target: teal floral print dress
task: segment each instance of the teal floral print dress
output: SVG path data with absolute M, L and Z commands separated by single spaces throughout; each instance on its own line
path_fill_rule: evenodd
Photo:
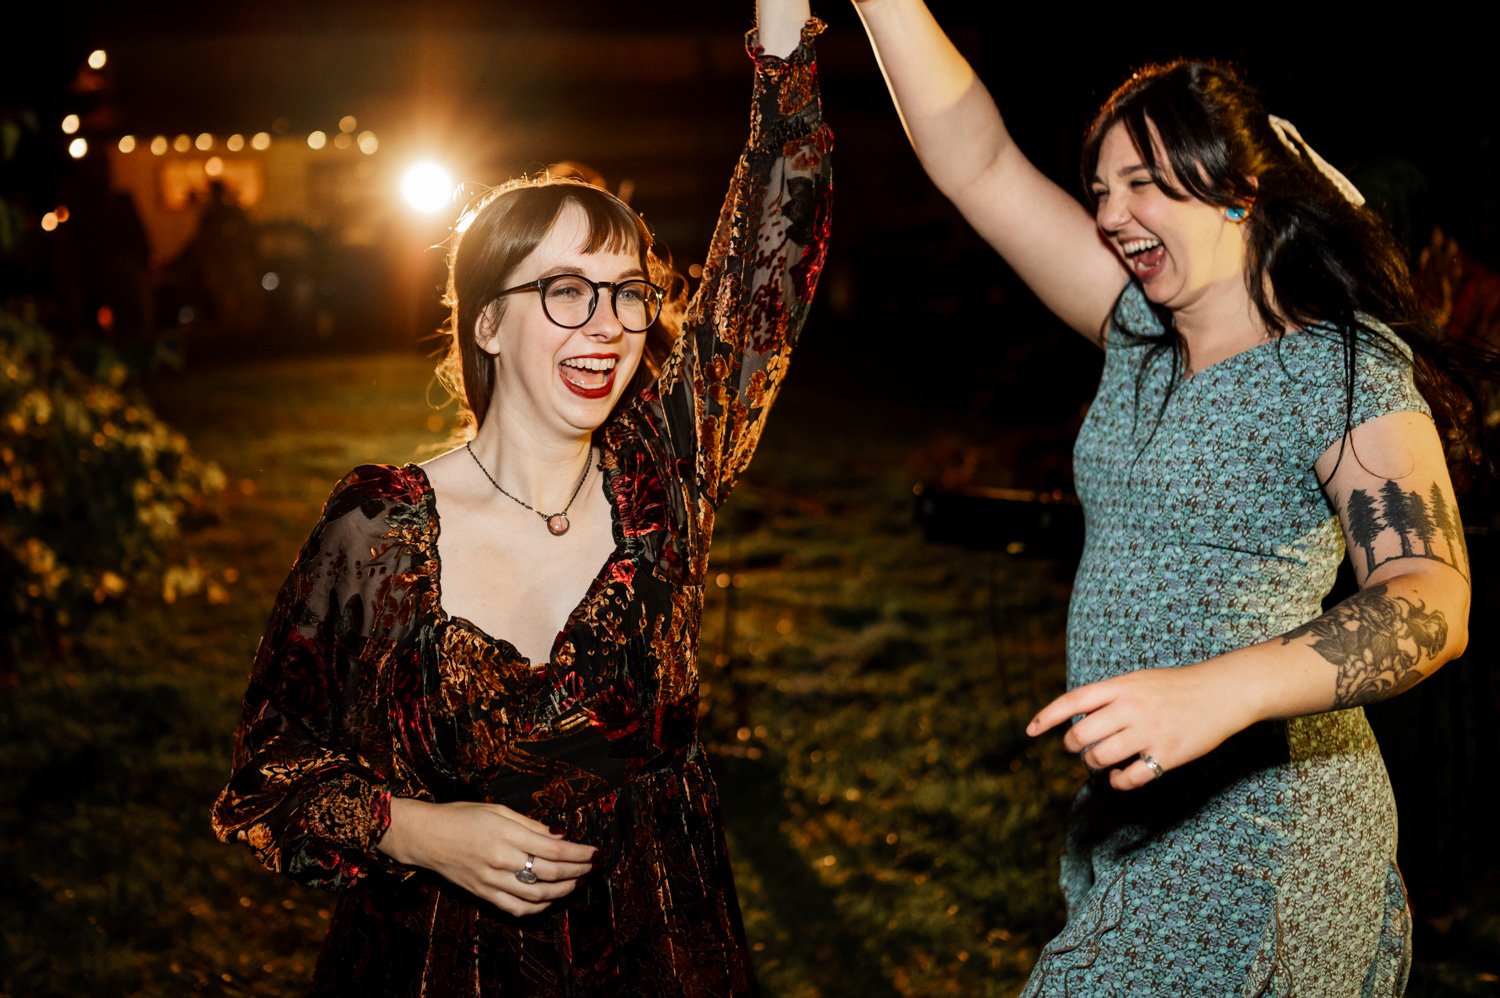
M 1187 665 L 1284 634 L 1318 616 L 1346 551 L 1340 524 L 1321 487 L 1313 463 L 1351 427 L 1390 412 L 1430 412 L 1414 386 L 1408 352 L 1391 337 L 1364 333 L 1355 352 L 1352 411 L 1341 338 L 1325 329 L 1304 329 L 1244 351 L 1178 382 L 1169 394 L 1171 357 L 1132 333 L 1161 331 L 1139 285 L 1130 283 L 1117 304 L 1109 332 L 1102 381 L 1075 446 L 1075 471 L 1088 533 L 1068 617 L 1069 688 L 1143 668 Z M 1361 708 L 1256 725 L 1201 759 L 1133 792 L 1114 791 L 1102 777 L 1090 781 L 1077 797 L 1061 877 L 1069 917 L 1063 931 L 1044 948 L 1024 996 L 1391 996 L 1403 991 L 1410 958 L 1410 923 L 1405 892 L 1395 864 L 1396 815 L 1384 764 Z

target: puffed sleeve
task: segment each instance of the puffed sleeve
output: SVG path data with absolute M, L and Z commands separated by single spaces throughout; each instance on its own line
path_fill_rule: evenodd
M 825 257 L 829 233 L 831 133 L 822 120 L 812 42 L 824 25 L 814 18 L 804 26 L 800 46 L 785 59 L 766 55 L 751 34 L 746 43 L 756 67 L 749 140 L 736 168 L 710 246 L 702 281 L 687 312 L 682 334 L 663 368 L 657 388 L 678 455 L 695 455 L 695 476 L 701 495 L 713 505 L 721 503 L 750 459 L 760 434 L 764 418 L 784 379 L 789 355 L 805 319 Z
M 392 865 L 375 847 L 390 823 L 389 752 L 383 752 L 369 702 L 378 695 L 363 654 L 383 588 L 390 583 L 398 547 L 388 540 L 391 481 L 397 469 L 369 466 L 352 471 L 336 488 L 282 588 L 256 654 L 236 736 L 230 780 L 212 809 L 213 831 L 224 842 L 244 842 L 264 865 L 310 886 L 343 889 L 371 870 Z

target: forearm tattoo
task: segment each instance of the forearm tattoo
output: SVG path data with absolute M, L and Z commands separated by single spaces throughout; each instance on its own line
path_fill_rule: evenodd
M 1387 586 L 1382 584 L 1363 590 L 1321 616 L 1284 635 L 1283 645 L 1310 636 L 1312 648 L 1336 667 L 1335 710 L 1380 700 L 1406 690 L 1424 678 L 1419 663 L 1434 660 L 1447 644 L 1447 623 L 1443 614 L 1400 596 L 1388 596 Z

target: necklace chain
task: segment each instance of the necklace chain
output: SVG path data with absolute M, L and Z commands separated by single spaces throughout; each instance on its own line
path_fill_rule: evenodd
M 576 485 L 563 510 L 557 513 L 545 513 L 506 490 L 489 472 L 474 452 L 469 442 L 465 442 L 465 449 L 481 471 L 498 492 L 524 508 L 538 515 L 545 522 L 549 532 L 555 536 L 560 536 L 566 533 L 571 526 L 568 513 L 580 492 L 592 466 L 592 451 L 587 456 L 582 472 Z

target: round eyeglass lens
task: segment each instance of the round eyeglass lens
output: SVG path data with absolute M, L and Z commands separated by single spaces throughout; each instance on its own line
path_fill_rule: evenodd
M 555 322 L 566 327 L 574 328 L 585 324 L 591 316 L 596 302 L 597 292 L 591 283 L 580 276 L 563 275 L 549 280 L 544 286 L 542 296 L 547 315 Z
M 630 280 L 617 284 L 613 293 L 613 304 L 616 315 L 628 331 L 644 331 L 655 321 L 660 307 L 660 296 L 653 286 L 642 280 Z

